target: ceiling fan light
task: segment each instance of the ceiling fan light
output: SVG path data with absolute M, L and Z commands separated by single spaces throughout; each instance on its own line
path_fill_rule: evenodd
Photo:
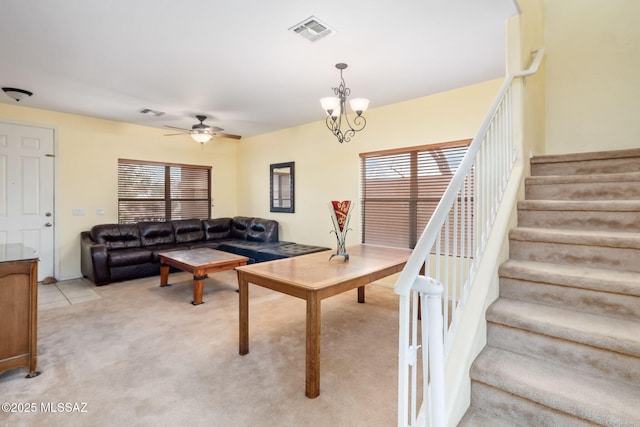
M 17 102 L 20 102 L 23 98 L 32 96 L 34 94 L 31 92 L 23 89 L 7 87 L 2 87 L 2 89 L 6 94 Z
M 190 135 L 194 141 L 195 141 L 201 144 L 208 142 L 212 137 L 212 135 L 208 133 L 203 133 L 191 132 Z
M 359 116 L 360 115 L 365 111 L 367 110 L 369 103 L 369 99 L 363 98 L 355 98 L 350 100 L 350 105 L 352 110 L 356 112 Z

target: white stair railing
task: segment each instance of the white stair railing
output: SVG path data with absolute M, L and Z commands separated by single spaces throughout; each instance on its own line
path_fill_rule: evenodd
M 445 363 L 458 323 L 490 233 L 509 176 L 517 155 L 513 134 L 514 111 L 512 85 L 513 79 L 533 75 L 537 70 L 545 51 L 539 49 L 528 71 L 508 76 L 503 83 L 493 104 L 416 245 L 395 286 L 395 292 L 400 296 L 399 331 L 399 362 L 398 427 L 430 426 L 441 427 L 446 426 L 444 370 Z M 419 384 L 422 390 L 421 396 L 417 394 Z M 418 373 L 423 377 L 418 383 Z

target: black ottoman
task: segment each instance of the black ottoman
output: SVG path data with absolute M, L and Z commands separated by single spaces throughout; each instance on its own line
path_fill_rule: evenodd
M 258 258 L 258 262 L 268 261 L 298 256 L 318 252 L 330 250 L 330 248 L 300 244 L 294 244 L 291 244 L 268 248 L 260 249 L 257 254 Z
M 255 262 L 260 262 L 259 255 L 259 251 L 265 249 L 276 248 L 282 245 L 289 245 L 294 243 L 292 242 L 285 242 L 281 241 L 273 242 L 245 241 L 234 240 L 221 243 L 217 249 L 228 252 L 247 257 L 251 259 Z

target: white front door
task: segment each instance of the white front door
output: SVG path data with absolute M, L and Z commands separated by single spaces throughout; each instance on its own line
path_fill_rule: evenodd
M 21 243 L 37 251 L 40 259 L 38 266 L 38 281 L 54 276 L 54 143 L 53 129 L 5 123 L 0 122 L 0 244 L 9 243 Z

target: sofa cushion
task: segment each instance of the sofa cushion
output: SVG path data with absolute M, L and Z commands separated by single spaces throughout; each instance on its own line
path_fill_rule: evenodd
M 108 252 L 109 267 L 118 267 L 149 263 L 152 261 L 152 252 L 143 248 L 126 248 L 128 249 L 113 250 Z
M 175 243 L 175 240 L 172 222 L 166 221 L 168 222 L 139 222 L 138 225 L 140 236 L 141 245 L 147 247 L 145 246 L 163 245 Z
M 204 236 L 202 225 L 202 221 L 199 219 L 186 219 L 182 220 L 172 220 L 174 230 L 176 243 L 185 243 L 203 240 Z
M 99 225 L 93 226 L 91 230 L 91 238 L 96 242 L 105 245 L 109 250 L 114 249 L 133 248 L 140 247 L 141 244 L 139 231 L 136 224 L 103 224 Z
M 232 219 L 231 224 L 231 230 L 230 237 L 237 239 L 246 240 L 247 236 L 247 232 L 253 219 L 254 218 L 237 216 Z
M 277 221 L 259 218 L 253 218 L 250 223 L 246 235 L 246 241 L 267 242 L 277 242 L 279 238 L 278 231 L 279 225 Z
M 207 240 L 211 240 L 224 239 L 231 237 L 231 218 L 218 218 L 212 219 L 202 220 L 202 224 L 206 241 Z

